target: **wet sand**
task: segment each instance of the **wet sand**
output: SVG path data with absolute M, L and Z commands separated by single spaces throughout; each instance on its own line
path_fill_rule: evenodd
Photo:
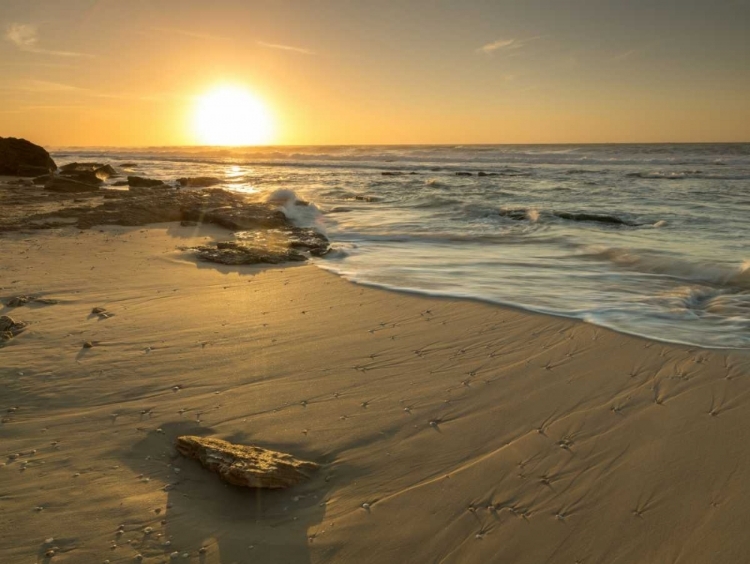
M 63 229 L 0 233 L 0 302 L 22 294 L 56 299 L 58 304 L 33 303 L 0 311 L 28 324 L 26 330 L 0 347 L 0 560 L 4 563 L 52 562 L 165 562 L 336 562 L 693 563 L 744 562 L 750 548 L 745 529 L 750 515 L 750 354 L 669 345 L 618 334 L 592 325 L 469 301 L 420 297 L 356 286 L 311 265 L 282 267 L 228 267 L 201 263 L 177 248 L 227 236 L 220 228 L 162 224 L 144 228 Z M 230 487 L 173 448 L 179 434 L 204 434 L 290 453 L 322 465 L 313 480 L 286 491 L 252 491 Z M 91 314 L 94 307 L 104 307 L 111 317 Z

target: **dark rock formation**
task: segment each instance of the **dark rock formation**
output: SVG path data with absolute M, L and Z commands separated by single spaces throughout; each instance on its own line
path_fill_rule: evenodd
M 83 172 L 87 171 L 92 172 L 98 168 L 104 166 L 102 163 L 88 162 L 78 163 L 80 162 L 72 162 L 61 166 L 59 169 L 61 173 L 68 172 Z
M 213 245 L 200 246 L 192 249 L 200 260 L 227 265 L 278 264 L 288 262 L 300 262 L 308 259 L 302 253 L 290 248 L 275 250 L 264 249 L 245 244 L 237 241 L 218 242 Z
M 46 150 L 24 139 L 10 138 L 0 138 L 0 175 L 23 176 L 34 177 L 57 169 L 56 165 Z
M 20 321 L 16 321 L 8 316 L 0 316 L 0 340 L 5 341 L 9 340 L 21 333 L 25 329 L 27 324 Z
M 110 177 L 118 176 L 117 172 L 111 165 L 107 164 L 98 168 L 94 172 L 97 176 L 103 180 L 107 180 Z
M 296 459 L 288 454 L 268 450 L 258 447 L 233 444 L 219 439 L 194 436 L 182 436 L 177 438 L 176 447 L 179 453 L 189 458 L 197 460 L 207 469 L 218 474 L 221 479 L 232 485 L 253 488 L 278 489 L 291 487 L 309 478 L 319 468 L 316 463 Z
M 63 177 L 71 179 L 80 182 L 91 185 L 96 186 L 100 185 L 104 180 L 93 171 L 64 171 L 60 173 Z
M 6 304 L 7 307 L 20 307 L 25 305 L 29 303 L 39 303 L 47 305 L 53 305 L 58 303 L 58 301 L 53 299 L 42 298 L 30 296 L 16 296 L 7 301 Z
M 33 179 L 33 184 L 38 185 L 43 185 L 50 181 L 53 177 L 55 175 L 49 174 L 44 174 Z
M 192 249 L 201 260 L 220 264 L 233 265 L 275 264 L 287 262 L 299 262 L 307 260 L 309 256 L 324 256 L 330 249 L 329 241 L 325 236 L 312 229 L 289 227 L 282 230 L 274 229 L 255 232 L 248 238 L 232 241 L 218 242 L 212 245 L 200 246 Z
M 139 188 L 143 188 L 164 187 L 165 185 L 163 181 L 135 176 L 127 176 L 129 186 Z
M 179 178 L 177 181 L 181 187 L 195 188 L 205 188 L 220 184 L 223 182 L 222 180 L 217 178 L 211 177 L 187 177 L 183 178 Z
M 472 176 L 474 175 L 470 172 L 467 172 L 459 171 L 454 174 L 457 176 L 461 176 L 463 177 Z
M 633 227 L 639 226 L 640 224 L 613 215 L 595 214 L 590 213 L 552 212 L 555 216 L 561 219 L 573 221 L 589 222 L 593 222 L 614 225 L 621 225 Z
M 47 167 L 24 165 L 18 166 L 17 176 L 28 178 L 34 177 L 45 174 L 49 173 L 49 169 Z
M 483 171 L 479 171 L 481 172 L 478 172 L 478 176 L 481 177 L 494 176 L 498 176 L 498 173 L 488 173 Z
M 45 185 L 44 189 L 51 192 L 74 193 L 91 192 L 98 191 L 99 187 L 96 185 L 60 176 L 52 176 L 48 182 Z

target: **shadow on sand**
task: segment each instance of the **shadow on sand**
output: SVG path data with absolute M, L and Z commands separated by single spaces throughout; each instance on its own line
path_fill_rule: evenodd
M 166 506 L 155 517 L 152 534 L 145 535 L 139 549 L 144 557 L 168 556 L 174 552 L 189 554 L 192 562 L 219 562 L 226 564 L 253 562 L 303 563 L 310 562 L 310 530 L 315 530 L 325 516 L 325 501 L 329 486 L 326 480 L 326 469 L 318 454 L 306 452 L 297 445 L 264 445 L 243 433 L 219 437 L 239 444 L 252 444 L 290 453 L 300 458 L 321 462 L 321 468 L 310 481 L 288 490 L 265 490 L 234 487 L 224 483 L 214 474 L 206 470 L 196 461 L 184 458 L 174 449 L 175 439 L 181 435 L 215 435 L 212 430 L 190 422 L 177 422 L 163 425 L 160 432 L 153 431 L 136 444 L 123 458 L 124 463 L 136 472 L 149 476 L 153 482 L 163 483 L 168 494 Z

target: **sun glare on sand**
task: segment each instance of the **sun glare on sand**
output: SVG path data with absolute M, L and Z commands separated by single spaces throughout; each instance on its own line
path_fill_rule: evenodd
M 194 119 L 195 136 L 200 143 L 206 145 L 237 146 L 269 144 L 273 140 L 274 126 L 272 116 L 262 101 L 250 92 L 240 87 L 232 86 L 220 86 L 199 97 L 195 108 Z

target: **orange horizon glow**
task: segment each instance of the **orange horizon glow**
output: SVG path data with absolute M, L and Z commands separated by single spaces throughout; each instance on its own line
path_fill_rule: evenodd
M 656 3 L 604 2 L 587 9 L 549 0 L 539 0 L 544 9 L 532 8 L 524 2 L 448 3 L 437 5 L 426 0 L 388 4 L 345 1 L 274 3 L 236 0 L 133 2 L 60 0 L 41 2 L 0 2 L 0 137 L 22 137 L 44 146 L 73 147 L 233 146 L 541 144 L 718 142 L 750 142 L 750 71 L 746 24 L 750 10 L 739 2 L 716 3 L 705 0 L 685 0 L 692 8 L 678 11 Z M 715 39 L 704 36 L 707 29 L 717 30 Z

